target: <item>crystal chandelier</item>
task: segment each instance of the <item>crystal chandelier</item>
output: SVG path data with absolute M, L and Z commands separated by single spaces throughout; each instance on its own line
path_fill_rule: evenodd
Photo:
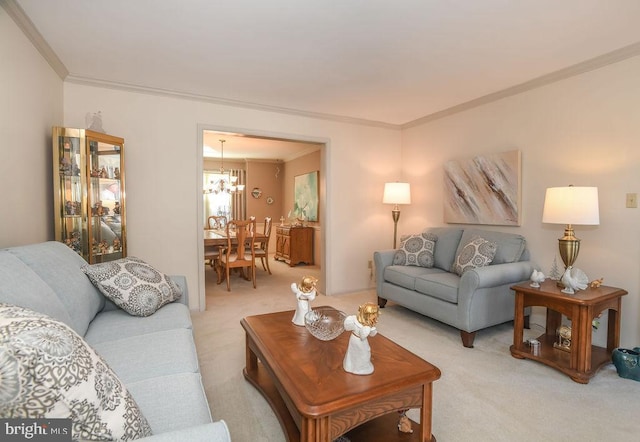
M 230 172 L 225 172 L 224 167 L 224 144 L 226 140 L 221 139 L 221 161 L 221 165 L 219 173 L 220 177 L 216 180 L 209 181 L 210 186 L 205 189 L 203 193 L 212 193 L 216 194 L 223 193 L 239 193 L 243 191 L 246 185 L 242 184 L 237 184 L 238 178 L 237 176 L 231 176 Z

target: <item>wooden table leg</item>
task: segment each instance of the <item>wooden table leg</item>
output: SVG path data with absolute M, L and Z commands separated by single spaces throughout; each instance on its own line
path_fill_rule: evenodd
M 430 442 L 433 440 L 432 435 L 432 383 L 428 383 L 423 386 L 423 401 L 421 411 L 421 431 L 422 429 L 421 440 L 424 442 Z
M 256 354 L 251 350 L 250 345 L 250 338 L 247 333 L 245 336 L 245 354 L 246 352 L 245 359 L 246 357 L 245 367 L 246 371 L 254 373 L 258 370 L 258 360 Z
M 519 348 L 523 341 L 524 316 L 524 296 L 522 292 L 516 292 L 515 299 L 514 326 L 514 333 L 513 344 L 515 348 Z
M 574 315 L 574 323 L 572 323 L 572 343 L 571 348 L 573 357 L 573 352 L 577 353 L 575 358 L 576 366 L 571 368 L 576 368 L 579 374 L 585 374 L 591 370 L 592 321 L 593 311 L 592 307 L 579 307 L 577 315 Z M 574 339 L 574 333 L 577 334 Z M 572 356 L 572 364 L 574 359 Z
M 330 433 L 329 417 L 325 417 L 316 419 L 302 417 L 301 423 L 300 442 L 331 442 Z
M 608 322 L 607 347 L 607 351 L 610 353 L 619 346 L 620 332 L 620 316 L 619 312 L 621 311 L 621 298 L 618 298 L 616 310 L 612 309 L 608 309 Z
M 558 312 L 551 309 L 547 306 L 546 319 L 546 330 L 545 334 L 548 336 L 553 336 L 554 340 L 557 335 L 557 330 L 561 325 L 562 319 L 562 315 Z

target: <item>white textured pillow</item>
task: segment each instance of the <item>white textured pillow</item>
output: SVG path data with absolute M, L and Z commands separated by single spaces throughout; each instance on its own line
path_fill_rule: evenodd
M 160 272 L 139 258 L 129 257 L 104 263 L 83 266 L 82 270 L 102 293 L 119 307 L 134 316 L 149 316 L 155 312 L 164 305 L 179 299 L 182 295 L 182 290 L 170 277 Z
M 480 237 L 475 237 L 462 248 L 456 257 L 454 263 L 452 270 L 454 273 L 460 276 L 467 270 L 483 267 L 491 263 L 495 255 L 497 248 L 497 244 L 486 240 Z
M 437 236 L 431 233 L 422 233 L 415 235 L 409 235 L 401 238 L 401 247 L 395 252 L 393 263 L 395 265 L 418 266 L 432 268 L 434 264 L 434 252 L 437 239 Z
M 0 418 L 60 418 L 72 420 L 72 436 L 74 440 L 131 440 L 151 435 L 151 428 L 133 398 L 108 365 L 84 340 L 67 325 L 44 315 L 25 308 L 7 304 L 0 304 Z

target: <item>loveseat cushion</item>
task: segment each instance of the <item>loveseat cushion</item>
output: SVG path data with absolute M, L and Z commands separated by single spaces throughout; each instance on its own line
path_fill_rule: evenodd
M 388 282 L 410 290 L 416 290 L 416 278 L 420 276 L 425 276 L 444 272 L 440 269 L 434 268 L 427 268 L 412 266 L 399 266 L 394 265 L 390 266 L 387 266 L 384 271 L 384 280 Z
M 398 265 L 417 266 L 429 268 L 434 266 L 434 252 L 437 240 L 437 236 L 431 233 L 424 232 L 416 235 L 406 235 L 401 238 L 401 247 L 396 252 L 394 256 L 393 264 Z
M 200 373 L 182 373 L 173 375 L 152 378 L 128 384 L 129 390 L 147 419 L 154 433 L 162 433 L 208 423 L 212 420 L 206 396 L 202 386 Z
M 103 359 L 69 326 L 48 316 L 21 307 L 2 304 L 0 308 L 0 366 L 2 370 L 0 416 L 7 418 L 57 418 L 72 419 L 72 435 L 74 440 L 129 440 L 151 435 L 151 428 L 130 393 Z
M 6 251 L 0 251 L 0 303 L 12 304 L 30 309 L 47 315 L 73 327 L 73 322 L 64 305 L 50 287 L 32 270 L 24 263 L 14 255 Z
M 167 275 L 160 272 L 144 261 L 135 257 L 127 257 L 120 259 L 103 263 L 82 266 L 82 271 L 88 276 L 91 281 L 104 295 L 118 306 L 130 314 L 145 317 L 151 315 L 164 305 L 180 298 L 182 294 L 180 287 Z
M 184 328 L 161 331 L 98 343 L 94 344 L 94 348 L 108 363 L 121 380 L 126 384 L 150 378 L 180 373 L 195 373 L 199 371 L 198 360 L 191 330 Z
M 456 304 L 458 301 L 458 292 L 460 277 L 452 273 L 446 272 L 437 273 L 416 277 L 415 281 L 416 291 L 444 301 Z
M 448 272 L 450 270 L 457 252 L 457 250 L 463 230 L 458 228 L 442 227 L 434 227 L 423 230 L 425 232 L 434 234 L 438 239 L 435 249 L 434 256 L 434 267 L 441 269 Z
M 496 244 L 497 248 L 491 264 L 497 264 L 517 262 L 521 259 L 523 253 L 526 247 L 526 240 L 522 235 L 509 233 L 470 228 L 464 230 L 457 253 L 474 237 L 478 236 Z
M 91 321 L 104 306 L 104 296 L 94 287 L 86 276 L 80 269 L 86 262 L 83 258 L 63 243 L 54 241 L 41 243 L 5 249 L 21 260 L 39 276 L 53 291 L 64 306 L 72 322 L 70 325 L 79 335 L 84 336 Z
M 164 330 L 170 330 L 179 328 L 192 329 L 192 323 L 189 308 L 183 304 L 176 302 L 165 305 L 153 315 L 146 317 L 140 317 L 132 316 L 122 310 L 112 310 L 99 313 L 90 326 L 85 338 L 91 345 L 95 345 L 99 343 L 133 336 L 137 336 Z

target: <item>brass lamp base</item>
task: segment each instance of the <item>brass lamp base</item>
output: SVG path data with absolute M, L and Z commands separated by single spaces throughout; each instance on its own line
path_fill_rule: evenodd
M 573 229 L 571 225 L 567 225 L 565 229 L 564 236 L 558 240 L 559 242 L 559 251 L 564 264 L 565 268 L 572 267 L 578 256 L 580 247 L 580 240 L 575 237 Z
M 396 249 L 397 241 L 397 224 L 400 216 L 400 212 L 397 203 L 392 211 L 392 215 L 394 223 L 394 237 L 393 248 Z

